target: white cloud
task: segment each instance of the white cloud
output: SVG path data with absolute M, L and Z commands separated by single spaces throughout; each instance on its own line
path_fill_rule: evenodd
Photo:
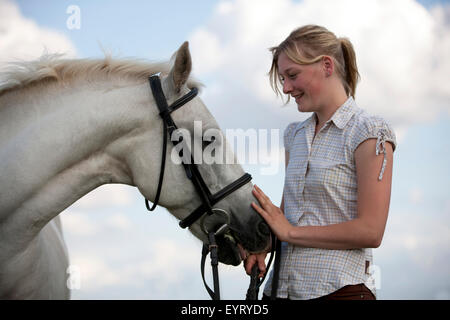
M 159 239 L 150 245 L 150 254 L 147 256 L 152 258 L 150 259 L 146 259 L 138 265 L 139 273 L 147 277 L 164 277 L 166 285 L 169 285 L 178 281 L 185 277 L 184 273 L 179 271 L 180 265 L 185 270 L 196 270 L 198 263 L 198 258 L 200 250 L 196 250 L 191 246 L 184 245 L 169 239 Z
M 99 230 L 95 222 L 91 220 L 87 214 L 69 209 L 67 213 L 61 215 L 64 233 L 69 233 L 78 236 L 92 236 Z
M 381 299 L 444 299 L 448 294 L 448 288 L 450 288 L 448 264 L 450 263 L 450 233 L 449 214 L 439 208 L 436 210 L 391 210 L 382 244 L 379 249 L 374 250 L 374 263 L 379 266 L 381 273 L 381 290 L 379 291 Z
M 133 223 L 127 215 L 120 213 L 99 212 L 95 213 L 89 210 L 83 211 L 76 209 L 69 208 L 61 215 L 63 224 L 64 233 L 70 234 L 72 236 L 86 237 L 87 236 L 94 236 L 102 232 L 108 233 L 109 232 L 127 232 L 133 229 Z
M 450 46 L 449 7 L 437 7 L 430 12 L 413 0 L 390 1 L 378 0 L 363 1 L 353 0 L 336 1 L 332 0 L 305 0 L 300 2 L 288 0 L 220 1 L 208 24 L 196 30 L 190 37 L 195 72 L 201 77 L 208 77 L 217 91 L 225 92 L 228 98 L 205 96 L 208 106 L 221 110 L 255 114 L 255 125 L 261 120 L 256 113 L 264 113 L 266 127 L 274 126 L 276 119 L 283 117 L 283 126 L 292 119 L 293 113 L 279 111 L 280 100 L 276 100 L 269 84 L 267 74 L 271 61 L 271 54 L 267 49 L 281 42 L 294 28 L 310 23 L 323 25 L 339 36 L 349 37 L 354 44 L 362 80 L 357 90 L 357 100 L 361 106 L 374 114 L 379 114 L 390 120 L 402 137 L 410 124 L 433 120 L 442 112 L 450 112 L 450 88 L 447 84 L 450 71 L 450 62 L 446 59 Z
M 18 59 L 29 60 L 34 59 L 41 56 L 45 51 L 53 53 L 66 53 L 68 57 L 72 57 L 76 55 L 76 50 L 74 46 L 68 38 L 60 32 L 39 26 L 33 21 L 24 17 L 16 4 L 8 0 L 0 0 L 0 65 L 5 62 Z
M 71 253 L 71 265 L 76 267 L 79 273 L 81 284 L 79 289 L 83 291 L 107 291 L 109 287 L 141 287 L 145 285 L 151 286 L 153 290 L 161 292 L 168 292 L 186 279 L 186 274 L 194 274 L 197 276 L 200 248 L 192 245 L 180 243 L 170 239 L 161 238 L 150 244 L 142 251 L 141 251 L 137 260 L 135 260 L 135 255 L 128 256 L 124 255 L 98 254 L 92 251 L 88 252 L 81 250 L 73 250 Z M 118 248 L 113 252 L 122 252 L 127 249 L 127 244 L 121 244 L 112 240 L 111 244 Z M 76 295 L 80 292 L 74 292 Z
M 97 289 L 120 284 L 123 280 L 121 276 L 117 271 L 113 264 L 110 264 L 99 256 L 79 254 L 77 255 L 71 255 L 71 266 L 76 268 L 79 273 L 80 289 L 85 290 L 97 290 Z
M 129 205 L 133 203 L 133 193 L 130 187 L 125 185 L 112 184 L 108 184 L 100 187 L 92 191 L 83 197 L 74 204 L 72 208 L 81 209 L 89 209 L 102 208 L 110 206 L 125 206 Z
M 108 225 L 114 229 L 123 231 L 127 231 L 132 230 L 133 226 L 133 224 L 129 218 L 124 214 L 116 213 L 118 214 L 114 214 L 107 220 Z
M 225 58 L 222 53 L 218 37 L 214 34 L 207 30 L 199 29 L 193 36 L 191 40 L 194 43 L 202 44 L 202 51 L 198 53 L 197 60 L 202 62 L 196 65 L 196 72 L 201 74 L 214 71 L 216 69 L 222 67 L 222 62 Z
M 410 260 L 416 265 L 426 272 L 448 274 L 447 266 L 449 262 L 450 238 L 450 217 L 447 213 L 425 212 L 421 213 L 394 211 L 390 212 L 382 247 L 379 252 L 380 256 L 384 256 L 387 261 L 399 254 L 407 254 Z

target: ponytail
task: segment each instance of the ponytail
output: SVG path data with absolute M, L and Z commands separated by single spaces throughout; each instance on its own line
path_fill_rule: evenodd
M 352 44 L 348 38 L 339 38 L 343 55 L 344 60 L 345 72 L 345 77 L 344 82 L 345 80 L 347 94 L 355 97 L 357 83 L 360 77 L 357 66 L 355 52 Z

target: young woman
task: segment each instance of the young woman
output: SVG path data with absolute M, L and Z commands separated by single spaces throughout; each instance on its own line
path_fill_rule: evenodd
M 391 128 L 382 118 L 371 116 L 357 106 L 354 99 L 357 82 L 359 78 L 354 48 L 347 38 L 338 38 L 324 27 L 308 25 L 295 30 L 278 46 L 271 49 L 273 56 L 272 66 L 269 74 L 272 86 L 277 94 L 281 93 L 279 88 L 281 84 L 283 93 L 295 99 L 299 112 L 314 112 L 306 121 L 290 123 L 284 133 L 284 144 L 286 152 L 286 175 L 281 208 L 275 206 L 259 187 L 255 186 L 253 193 L 260 203 L 251 205 L 267 222 L 282 244 L 277 297 L 291 299 L 375 299 L 375 289 L 369 278 L 372 262 L 371 248 L 376 248 L 380 246 L 385 228 L 389 208 L 393 162 L 393 154 L 396 144 L 395 134 Z M 265 253 L 248 257 L 243 265 L 249 275 L 252 267 L 257 262 L 260 270 L 265 273 Z M 270 295 L 273 271 L 267 282 L 264 294 L 266 298 Z

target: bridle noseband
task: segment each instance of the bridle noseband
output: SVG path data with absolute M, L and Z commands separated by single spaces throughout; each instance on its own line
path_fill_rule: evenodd
M 196 190 L 202 201 L 202 204 L 179 223 L 180 227 L 184 228 L 189 227 L 205 214 L 211 215 L 214 214 L 214 205 L 252 180 L 251 174 L 246 173 L 242 176 L 213 195 L 207 186 L 200 173 L 197 166 L 194 162 L 191 153 L 189 162 L 181 161 L 187 176 L 192 182 Z M 168 134 L 170 137 L 177 128 L 177 126 L 171 116 L 171 113 L 193 99 L 198 93 L 198 88 L 192 88 L 188 93 L 177 100 L 169 106 L 163 92 L 160 79 L 158 75 L 153 75 L 149 77 L 149 81 L 153 96 L 160 112 L 159 113 L 163 121 L 163 142 L 161 166 L 158 185 L 155 199 L 151 208 L 147 199 L 145 199 L 146 206 L 149 211 L 153 211 L 158 204 L 161 192 L 163 182 L 166 158 Z M 201 265 L 203 281 L 212 299 L 219 300 L 220 296 L 217 266 L 218 265 L 217 246 L 215 240 L 215 236 L 227 225 L 223 225 L 217 230 L 207 230 L 209 245 L 204 244 L 202 252 L 202 261 Z M 214 288 L 214 292 L 208 287 L 204 278 L 204 266 L 206 255 L 211 252 L 211 263 L 213 268 Z M 181 141 L 172 141 L 175 147 Z

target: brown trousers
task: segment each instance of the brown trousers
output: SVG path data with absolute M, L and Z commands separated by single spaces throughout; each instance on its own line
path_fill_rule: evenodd
M 336 291 L 324 296 L 313 299 L 310 301 L 316 301 L 339 300 L 376 300 L 376 298 L 372 292 L 363 284 L 359 284 L 355 285 L 348 285 Z M 263 295 L 262 300 L 270 300 L 270 297 Z M 286 300 L 288 299 L 277 298 L 277 300 Z

